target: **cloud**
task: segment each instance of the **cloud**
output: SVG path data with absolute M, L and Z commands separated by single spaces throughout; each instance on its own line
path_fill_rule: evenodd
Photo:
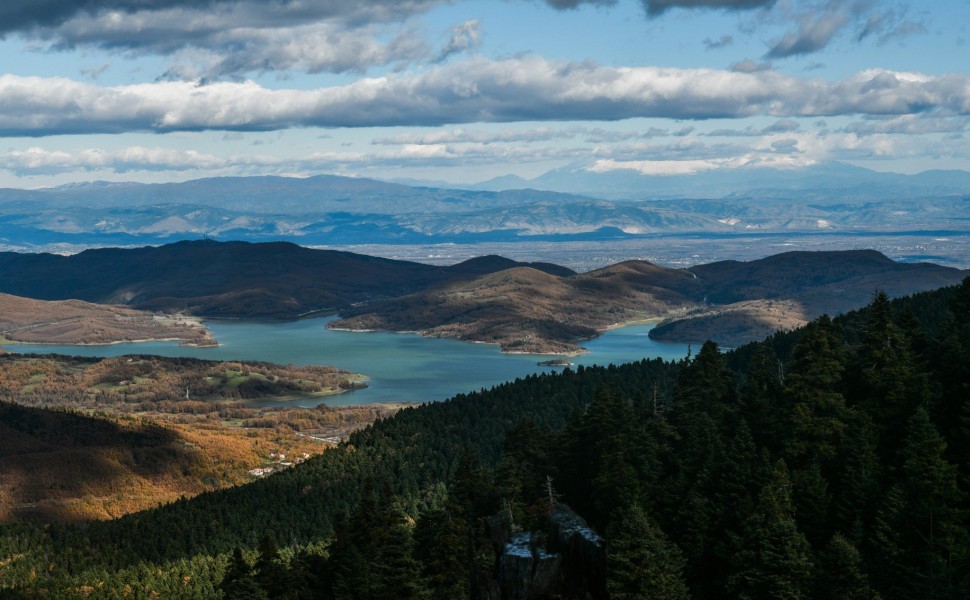
M 575 9 L 584 4 L 587 4 L 601 6 L 611 6 L 616 4 L 617 0 L 546 0 L 547 4 L 552 7 L 561 10 Z
M 449 130 L 439 130 L 418 134 L 405 134 L 375 139 L 372 143 L 376 145 L 427 145 L 465 143 L 472 143 L 481 144 L 534 142 L 574 138 L 586 128 L 571 128 L 567 130 L 562 130 L 547 128 L 536 128 L 525 130 L 478 131 L 460 128 Z
M 391 65 L 429 58 L 434 54 L 408 20 L 447 0 L 369 0 L 364 2 L 268 0 L 87 0 L 76 1 L 42 0 L 35 2 L 11 1 L 0 4 L 0 35 L 15 33 L 34 41 L 33 48 L 66 52 L 80 47 L 93 47 L 137 57 L 149 54 L 174 58 L 164 78 L 239 77 L 249 73 L 295 70 L 311 73 L 362 71 L 374 66 Z
M 227 20 L 226 27 L 270 25 L 274 26 L 293 25 L 321 19 L 339 19 L 356 23 L 391 22 L 428 10 L 444 0 L 370 0 L 355 2 L 340 0 L 317 0 L 310 2 L 283 0 L 5 0 L 0 6 L 0 33 L 35 30 L 39 28 L 55 28 L 74 19 L 97 19 L 106 26 L 106 31 L 126 29 L 125 23 L 133 23 L 132 17 L 144 18 L 149 15 L 165 12 L 194 16 L 212 15 Z M 184 28 L 191 30 L 195 24 L 185 20 Z
M 91 148 L 73 152 L 32 147 L 0 154 L 0 169 L 21 176 L 53 175 L 78 171 L 123 174 L 137 172 L 162 172 L 185 173 L 198 171 L 209 175 L 230 174 L 274 174 L 328 172 L 350 168 L 417 166 L 452 166 L 472 161 L 481 164 L 523 163 L 553 160 L 573 160 L 590 157 L 590 150 L 583 148 L 528 146 L 472 146 L 438 145 L 430 146 L 407 145 L 397 148 L 369 153 L 348 151 L 312 153 L 298 158 L 286 158 L 268 155 L 239 155 L 221 156 L 190 150 L 135 146 L 113 151 Z
M 759 63 L 749 59 L 744 59 L 730 66 L 730 70 L 739 73 L 755 73 L 772 70 L 772 64 L 768 62 Z
M 740 10 L 749 10 L 759 8 L 768 7 L 774 4 L 776 0 L 641 0 L 650 15 L 658 15 L 672 8 L 705 9 Z
M 726 129 L 728 128 L 715 129 L 702 135 L 709 137 L 758 137 L 772 134 L 792 132 L 800 129 L 800 124 L 796 121 L 792 119 L 782 119 L 770 125 L 759 129 L 750 126 L 743 129 Z
M 780 117 L 849 115 L 970 114 L 970 74 L 933 76 L 876 69 L 859 72 L 843 80 L 804 79 L 771 71 L 743 73 L 722 70 L 643 67 L 606 67 L 593 62 L 567 63 L 526 56 L 496 62 L 479 57 L 422 71 L 361 79 L 349 84 L 311 90 L 266 88 L 252 81 L 197 84 L 175 81 L 108 87 L 61 78 L 0 76 L 0 135 L 44 136 L 65 133 L 117 133 L 129 131 L 276 130 L 298 127 L 354 127 L 457 124 L 461 123 L 582 120 L 609 121 L 640 117 L 683 119 L 736 118 L 760 115 Z
M 797 29 L 786 34 L 771 47 L 765 56 L 769 58 L 782 58 L 813 53 L 827 46 L 833 38 L 849 21 L 848 16 L 840 11 L 834 11 L 817 15 L 808 15 L 802 16 Z
M 113 152 L 108 152 L 98 149 L 87 149 L 74 153 L 62 151 L 51 151 L 38 147 L 32 147 L 22 151 L 11 151 L 0 155 L 0 168 L 7 170 L 19 175 L 53 174 L 83 170 L 87 171 L 108 170 L 118 173 L 134 171 L 180 171 L 202 169 L 218 169 L 226 166 L 228 161 L 219 157 L 190 150 L 186 151 L 163 148 L 148 148 L 136 146 Z
M 797 26 L 772 43 L 765 57 L 777 59 L 810 54 L 826 48 L 844 31 L 854 27 L 859 31 L 854 38 L 855 43 L 874 37 L 879 44 L 926 32 L 927 28 L 921 20 L 909 18 L 909 9 L 903 5 L 886 8 L 875 0 L 817 0 L 796 4 L 780 3 L 769 20 L 787 23 L 795 20 Z
M 870 37 L 876 37 L 880 44 L 888 43 L 889 41 L 927 32 L 927 27 L 921 20 L 909 18 L 907 7 L 894 7 L 887 10 L 876 9 L 869 13 L 857 39 L 861 41 Z
M 882 118 L 874 118 L 848 124 L 844 130 L 861 136 L 880 134 L 913 135 L 921 135 L 937 133 L 959 133 L 965 131 L 970 121 L 967 117 L 933 118 L 921 118 L 915 115 L 903 115 L 898 117 Z
M 368 23 L 350 24 L 340 21 L 326 21 L 303 23 L 250 22 L 250 18 L 226 19 L 216 13 L 187 14 L 183 9 L 113 16 L 83 16 L 72 20 L 54 31 L 41 32 L 38 36 L 51 42 L 55 49 L 67 50 L 80 46 L 97 46 L 122 51 L 131 56 L 153 55 L 172 56 L 173 63 L 164 77 L 190 79 L 204 76 L 210 78 L 236 77 L 248 73 L 295 70 L 309 73 L 363 71 L 374 66 L 415 61 L 429 56 L 433 53 L 416 32 L 406 26 Z
M 711 38 L 707 38 L 702 42 L 707 50 L 716 50 L 733 44 L 734 40 L 733 36 L 729 35 L 723 35 L 717 40 L 712 40 Z
M 81 68 L 80 71 L 81 74 L 92 80 L 98 80 L 103 73 L 110 67 L 110 63 L 103 63 L 97 66 L 88 68 Z
M 453 55 L 475 49 L 481 44 L 481 40 L 482 34 L 480 28 L 480 21 L 477 19 L 472 19 L 452 27 L 450 39 L 435 59 L 436 62 L 441 62 Z
M 579 126 L 571 126 L 564 129 L 545 127 L 522 130 L 516 129 L 508 129 L 497 131 L 474 130 L 462 128 L 447 130 L 437 130 L 424 133 L 399 135 L 374 139 L 372 145 L 399 145 L 480 144 L 485 145 L 501 143 L 530 143 L 581 138 L 586 142 L 595 144 L 678 135 L 685 135 L 694 128 L 686 128 L 676 132 L 661 128 L 651 127 L 645 130 L 634 129 L 612 130 Z
M 710 143 L 696 137 L 661 140 L 639 138 L 614 144 L 578 145 L 551 144 L 409 143 L 363 151 L 349 150 L 314 152 L 294 158 L 276 155 L 218 155 L 190 150 L 136 146 L 109 151 L 93 148 L 75 151 L 49 150 L 37 146 L 0 153 L 0 169 L 21 176 L 42 176 L 76 172 L 126 174 L 141 172 L 171 172 L 183 177 L 204 173 L 209 176 L 238 174 L 309 174 L 323 172 L 357 172 L 406 167 L 461 167 L 470 163 L 479 164 L 523 165 L 553 161 L 592 161 L 598 170 L 633 169 L 652 174 L 686 174 L 703 170 L 770 167 L 800 167 L 826 160 L 870 160 L 906 156 L 964 156 L 963 140 L 943 140 L 937 135 L 900 143 L 894 132 L 900 130 L 910 133 L 957 131 L 967 118 L 925 128 L 914 121 L 915 131 L 903 123 L 908 118 L 880 119 L 897 122 L 895 129 L 887 126 L 883 132 L 869 131 L 862 133 L 845 130 L 835 133 L 796 130 L 757 134 L 727 142 Z

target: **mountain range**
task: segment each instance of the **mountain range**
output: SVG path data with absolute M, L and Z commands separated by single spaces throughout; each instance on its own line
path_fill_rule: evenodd
M 27 250 L 65 244 L 75 247 L 159 244 L 207 236 L 223 240 L 285 240 L 307 245 L 462 243 L 506 241 L 603 240 L 651 235 L 710 234 L 830 233 L 967 232 L 970 172 L 939 171 L 910 175 L 881 173 L 833 162 L 799 170 L 744 169 L 675 176 L 647 175 L 628 169 L 598 172 L 587 165 L 561 169 L 527 181 L 508 176 L 465 189 L 412 185 L 330 175 L 303 178 L 265 177 L 226 177 L 162 184 L 92 182 L 39 190 L 0 189 L 0 249 Z
M 823 162 L 800 168 L 745 167 L 733 169 L 721 168 L 676 175 L 646 174 L 631 165 L 626 169 L 622 163 L 613 165 L 584 161 L 549 171 L 533 179 L 524 179 L 513 176 L 500 177 L 473 185 L 472 189 L 492 190 L 527 188 L 575 193 L 610 199 L 705 198 L 748 197 L 787 198 L 805 200 L 870 200 L 933 196 L 966 195 L 970 190 L 970 173 L 959 170 L 932 170 L 911 175 L 876 171 L 835 161 Z

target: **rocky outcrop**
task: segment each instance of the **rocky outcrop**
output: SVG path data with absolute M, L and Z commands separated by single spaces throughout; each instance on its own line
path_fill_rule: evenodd
M 566 590 L 585 590 L 590 598 L 607 598 L 606 583 L 606 569 L 607 557 L 605 540 L 600 536 L 578 515 L 565 505 L 558 505 L 549 519 L 549 535 L 548 550 L 562 555 L 565 568 L 563 572 L 563 582 Z
M 606 598 L 606 553 L 605 542 L 580 516 L 564 505 L 559 505 L 548 518 L 546 532 L 514 532 L 508 516 L 498 515 L 485 520 L 497 557 L 494 585 L 483 586 L 482 597 L 506 600 L 532 600 L 544 598 L 571 598 L 594 599 Z

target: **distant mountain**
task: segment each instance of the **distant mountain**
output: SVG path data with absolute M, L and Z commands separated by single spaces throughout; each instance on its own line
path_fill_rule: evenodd
M 125 304 L 139 309 L 181 311 L 204 316 L 293 318 L 314 312 L 333 311 L 356 304 L 417 292 L 426 288 L 523 264 L 498 258 L 485 258 L 443 267 L 328 250 L 314 250 L 287 243 L 216 242 L 209 240 L 180 242 L 159 247 L 93 249 L 71 256 L 44 254 L 0 253 L 0 292 L 46 300 L 78 299 L 100 303 Z M 528 266 L 558 274 L 570 274 L 570 269 L 537 262 Z
M 743 197 L 779 197 L 803 200 L 817 199 L 834 200 L 873 200 L 970 194 L 970 172 L 956 170 L 948 171 L 929 171 L 914 175 L 879 172 L 838 162 L 826 162 L 799 168 L 746 167 L 734 169 L 717 169 L 681 175 L 647 175 L 631 168 L 614 168 L 606 170 L 595 162 L 575 164 L 552 170 L 534 179 L 521 181 L 509 180 L 512 187 L 502 187 L 503 178 L 494 179 L 469 187 L 490 190 L 526 188 L 590 195 L 598 198 L 643 200 L 676 197 L 708 198 Z
M 929 172 L 912 176 L 881 173 L 832 162 L 800 170 L 746 169 L 701 173 L 689 176 L 645 176 L 629 169 L 593 173 L 586 164 L 562 168 L 529 181 L 514 177 L 492 179 L 484 188 L 516 187 L 499 191 L 412 186 L 366 179 L 324 175 L 303 179 L 279 177 L 226 177 L 167 184 L 93 183 L 38 190 L 0 189 L 0 248 L 29 250 L 67 244 L 77 247 L 161 244 L 207 236 L 223 240 L 286 241 L 307 245 L 474 243 L 528 241 L 593 241 L 651 235 L 819 232 L 878 233 L 916 231 L 968 231 L 970 224 L 970 174 L 961 171 Z
M 482 182 L 469 187 L 476 189 L 492 191 L 497 191 L 526 189 L 530 188 L 530 180 L 524 178 L 513 174 L 496 177 Z
M 896 263 L 876 251 L 843 251 L 839 252 L 789 252 L 750 262 L 724 261 L 683 270 L 666 268 L 641 261 L 628 261 L 583 274 L 558 277 L 524 268 L 509 269 L 471 280 L 441 285 L 412 295 L 377 302 L 343 311 L 344 319 L 329 323 L 334 328 L 410 331 L 499 344 L 506 352 L 559 353 L 578 352 L 583 339 L 595 336 L 611 325 L 631 320 L 667 318 L 669 322 L 653 330 L 652 337 L 673 341 L 701 341 L 712 339 L 731 345 L 759 340 L 778 329 L 793 329 L 824 313 L 839 314 L 867 304 L 878 289 L 895 297 L 959 283 L 968 272 L 927 263 L 913 264 Z

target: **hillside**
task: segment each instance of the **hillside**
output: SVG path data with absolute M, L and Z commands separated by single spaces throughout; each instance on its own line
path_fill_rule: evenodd
M 131 249 L 110 248 L 89 250 L 70 256 L 46 254 L 0 253 L 0 292 L 45 300 L 76 299 L 99 303 L 122 304 L 145 310 L 182 311 L 193 315 L 244 318 L 295 318 L 312 312 L 333 311 L 356 304 L 420 291 L 425 288 L 509 267 L 509 260 L 475 260 L 445 268 L 336 251 L 308 249 L 288 243 L 215 242 L 207 240 Z M 536 268 L 562 273 L 571 271 L 552 265 L 535 264 Z
M 51 301 L 36 300 L 0 293 L 0 342 L 6 341 L 39 344 L 108 344 L 120 342 L 151 340 L 180 340 L 183 344 L 204 346 L 217 344 L 200 320 L 189 317 L 155 314 L 119 306 L 100 305 L 77 300 Z
M 320 397 L 362 385 L 361 377 L 324 366 L 299 367 L 247 362 L 239 363 L 141 356 L 93 358 L 3 354 L 0 363 L 0 522 L 25 519 L 57 523 L 112 518 L 211 490 L 253 481 L 252 469 L 281 470 L 303 459 L 304 452 L 315 456 L 356 429 L 398 410 L 395 406 L 292 408 L 284 404 L 255 408 L 240 400 L 257 401 Z M 288 461 L 270 456 L 276 452 L 292 457 Z
M 966 275 L 965 271 L 927 263 L 898 263 L 871 249 L 839 252 L 788 252 L 749 262 L 725 261 L 688 268 L 703 285 L 708 306 L 686 317 L 663 323 L 651 331 L 651 337 L 658 340 L 702 342 L 709 338 L 732 347 L 762 339 L 778 329 L 788 330 L 798 327 L 823 314 L 836 315 L 867 304 L 878 290 L 893 298 L 956 284 Z
M 270 430 L 234 430 L 216 425 L 183 425 L 145 418 L 94 418 L 74 413 L 48 411 L 0 402 L 0 482 L 0 520 L 29 519 L 47 522 L 67 522 L 112 518 L 206 491 L 244 483 L 253 479 L 247 472 L 263 464 L 278 446 L 290 451 L 319 453 L 323 448 L 292 436 L 286 441 Z
M 46 523 L 67 523 L 111 519 L 210 491 L 249 483 L 261 475 L 253 475 L 252 470 L 279 471 L 325 451 L 330 446 L 282 426 L 240 427 L 209 420 L 181 422 L 170 415 L 156 414 L 135 416 L 101 411 L 98 416 L 28 407 L 0 402 L 0 522 L 31 521 Z M 351 431 L 396 411 L 395 407 L 374 406 L 363 409 L 337 408 L 328 420 L 338 425 L 331 433 L 337 441 Z M 250 417 L 283 424 L 299 416 L 269 409 L 264 415 Z
M 897 263 L 874 251 L 846 251 L 842 252 L 790 252 L 750 262 L 724 261 L 683 270 L 666 268 L 640 261 L 629 261 L 586 273 L 562 277 L 517 269 L 343 311 L 343 319 L 329 323 L 334 328 L 415 331 L 425 335 L 444 335 L 472 341 L 498 343 L 505 352 L 566 353 L 581 351 L 579 343 L 613 325 L 634 320 L 668 319 L 650 334 L 660 340 L 702 342 L 710 338 L 732 346 L 759 340 L 776 330 L 795 328 L 822 314 L 839 314 L 866 304 L 879 289 L 894 297 L 959 283 L 966 274 L 957 269 L 928 264 Z
M 425 292 L 344 311 L 344 318 L 329 323 L 328 327 L 361 330 L 417 331 L 424 335 L 454 337 L 465 340 L 496 343 L 506 352 L 543 353 L 574 353 L 582 350 L 577 341 L 595 336 L 607 327 L 635 320 L 664 316 L 673 311 L 685 310 L 697 304 L 689 298 L 699 290 L 693 278 L 687 273 L 642 262 L 625 262 L 585 274 L 559 277 L 524 267 L 509 269 L 464 282 L 444 286 Z

